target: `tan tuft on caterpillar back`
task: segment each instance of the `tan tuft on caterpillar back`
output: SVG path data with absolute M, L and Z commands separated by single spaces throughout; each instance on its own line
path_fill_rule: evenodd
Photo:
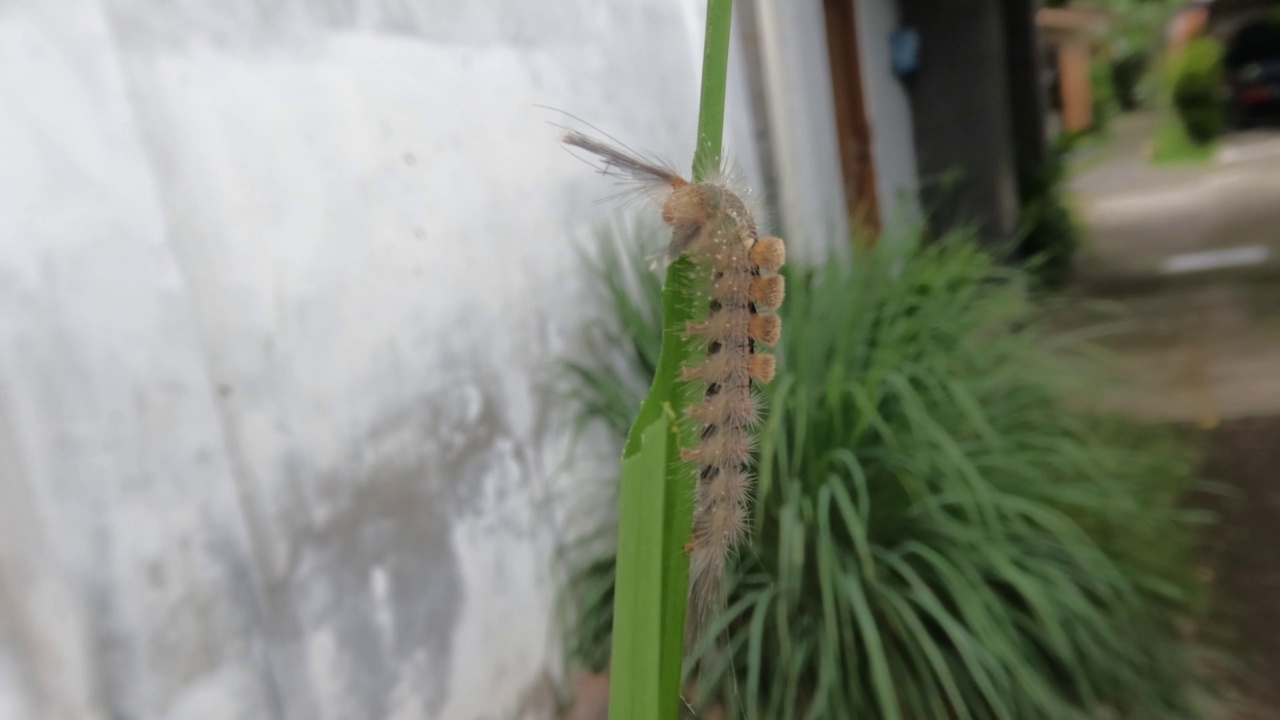
M 785 247 L 782 240 L 776 237 L 763 237 L 751 248 L 750 257 L 752 264 L 767 272 L 776 272 L 782 267 L 785 261 Z
M 779 340 L 781 329 L 781 322 L 776 314 L 754 315 L 750 320 L 749 333 L 751 338 L 767 346 L 773 346 Z
M 755 277 L 750 285 L 748 298 L 756 305 L 758 310 L 770 310 L 778 308 L 781 304 L 784 296 L 784 278 L 779 275 Z
M 766 383 L 772 380 L 776 371 L 776 362 L 774 356 L 767 354 L 753 354 L 748 360 L 748 371 L 751 378 L 762 383 Z

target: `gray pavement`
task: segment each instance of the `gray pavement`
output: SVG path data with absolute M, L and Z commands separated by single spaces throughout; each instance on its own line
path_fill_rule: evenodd
M 1134 330 L 1104 341 L 1118 356 L 1124 381 L 1111 400 L 1118 409 L 1153 418 L 1191 420 L 1210 428 L 1223 419 L 1280 413 L 1280 133 L 1257 132 L 1231 136 L 1222 142 L 1213 162 L 1197 166 L 1153 166 L 1145 159 L 1156 120 L 1150 115 L 1122 116 L 1100 157 L 1080 159 L 1089 168 L 1074 175 L 1070 188 L 1087 228 L 1087 239 L 1077 263 L 1077 290 L 1087 296 L 1117 300 L 1131 315 Z

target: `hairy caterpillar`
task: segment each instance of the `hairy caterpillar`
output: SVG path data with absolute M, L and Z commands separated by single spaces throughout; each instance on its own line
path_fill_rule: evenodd
M 661 218 L 673 231 L 665 259 L 668 263 L 685 254 L 705 273 L 703 286 L 709 304 L 706 318 L 686 326 L 686 337 L 699 340 L 706 348 L 702 362 L 682 368 L 683 379 L 703 384 L 702 400 L 686 411 L 698 429 L 698 444 L 681 450 L 681 458 L 695 465 L 696 483 L 691 541 L 685 549 L 690 556 L 690 627 L 694 630 L 721 601 L 721 586 L 729 554 L 746 538 L 752 479 L 748 469 L 755 441 L 753 430 L 759 419 L 759 400 L 751 384 L 770 382 L 775 372 L 774 356 L 756 350 L 756 345 L 771 346 L 780 338 L 780 320 L 772 311 L 780 305 L 784 294 L 783 277 L 775 274 L 784 263 L 785 249 L 781 238 L 759 235 L 755 220 L 744 201 L 720 179 L 696 183 L 688 181 L 667 166 L 576 132 L 569 132 L 562 142 L 598 156 L 601 170 L 661 199 Z

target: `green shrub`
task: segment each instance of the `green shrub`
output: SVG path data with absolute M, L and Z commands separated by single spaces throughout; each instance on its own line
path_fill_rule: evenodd
M 838 253 L 820 267 L 790 271 L 777 378 L 767 389 L 768 410 L 760 439 L 753 539 L 730 573 L 728 607 L 714 626 L 719 641 L 691 660 L 688 671 L 703 693 L 729 704 L 729 717 L 939 719 L 1173 718 L 1194 716 L 1188 696 L 1192 652 L 1174 627 L 1192 608 L 1197 586 L 1190 557 L 1192 518 L 1174 505 L 1190 477 L 1190 464 L 1167 437 L 1114 419 L 1068 410 L 1062 398 L 1082 398 L 1079 356 L 1052 342 L 1019 272 L 998 267 L 974 242 L 956 235 L 922 246 L 918 235 L 881 238 L 873 249 Z M 643 383 L 650 353 L 644 349 L 658 299 L 639 262 L 617 262 L 628 277 L 600 276 L 615 317 L 598 329 L 616 344 L 610 353 L 573 366 L 587 418 L 616 416 L 599 408 L 627 398 L 612 389 Z M 572 554 L 567 649 L 573 661 L 599 668 L 607 654 L 613 556 L 591 544 Z M 630 368 L 617 365 L 618 353 L 634 362 Z
M 1135 110 L 1141 106 L 1144 100 L 1141 86 L 1147 71 L 1147 56 L 1145 52 L 1136 51 L 1124 55 L 1113 64 L 1112 71 L 1113 84 L 1120 107 L 1126 111 Z
M 1212 161 L 1215 150 L 1213 143 L 1199 143 L 1191 138 L 1182 122 L 1175 118 L 1169 118 L 1162 121 L 1155 129 L 1151 159 L 1154 164 L 1172 165 L 1177 164 L 1187 165 L 1202 164 Z
M 1048 159 L 1041 167 L 1024 168 L 1020 175 L 1020 194 L 1022 204 L 1019 221 L 1018 243 L 1019 255 L 1028 263 L 1027 269 L 1043 288 L 1059 289 L 1067 285 L 1082 236 L 1081 225 L 1067 203 L 1065 186 L 1066 180 L 1067 157 L 1074 142 L 1070 137 L 1063 136 L 1051 147 Z
M 1224 49 L 1221 43 L 1215 39 L 1204 37 L 1190 41 L 1177 60 L 1173 83 L 1173 102 L 1181 121 L 1190 137 L 1198 143 L 1207 143 L 1219 136 L 1226 127 L 1226 109 L 1222 93 L 1224 78 L 1223 59 Z
M 1114 80 L 1112 64 L 1110 60 L 1100 57 L 1093 57 L 1090 62 L 1090 83 L 1094 102 L 1092 129 L 1097 132 L 1105 132 L 1112 120 L 1120 111 L 1120 102 Z

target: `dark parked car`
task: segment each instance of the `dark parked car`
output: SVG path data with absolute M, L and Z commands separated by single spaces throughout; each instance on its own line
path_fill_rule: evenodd
M 1280 122 L 1280 24 L 1269 22 L 1247 26 L 1238 33 L 1231 43 L 1225 59 L 1226 78 L 1229 86 L 1231 115 L 1237 127 L 1249 127 L 1264 121 Z

